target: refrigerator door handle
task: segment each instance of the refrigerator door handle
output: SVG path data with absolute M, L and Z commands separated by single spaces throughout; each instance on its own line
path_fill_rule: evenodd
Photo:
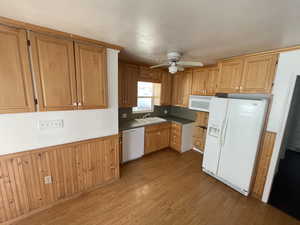
M 219 136 L 219 141 L 220 147 L 222 147 L 222 143 L 223 137 L 222 139 L 224 131 L 225 120 L 223 120 L 222 123 Z
M 225 141 L 227 130 L 229 118 L 227 117 L 225 121 L 225 125 L 223 129 L 221 140 L 221 146 L 223 147 L 225 143 Z

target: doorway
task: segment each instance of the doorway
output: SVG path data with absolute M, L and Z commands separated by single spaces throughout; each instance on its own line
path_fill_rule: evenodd
M 285 134 L 283 140 L 280 155 L 280 159 L 278 163 L 269 200 L 268 203 L 277 208 L 300 220 L 300 152 L 300 77 L 298 76 L 295 83 L 295 86 L 290 108 L 285 130 Z

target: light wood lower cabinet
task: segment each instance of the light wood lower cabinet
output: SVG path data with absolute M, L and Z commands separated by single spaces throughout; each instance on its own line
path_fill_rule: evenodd
M 6 113 L 29 112 L 35 111 L 32 80 L 29 61 L 27 44 L 26 31 L 24 30 L 7 27 L 0 25 L 0 113 Z
M 205 148 L 206 135 L 207 131 L 208 119 L 209 113 L 207 112 L 197 112 L 197 113 L 194 130 L 193 131 L 193 146 L 199 150 L 203 152 L 204 152 Z
M 51 147 L 8 155 L 0 156 L 0 222 L 11 221 L 21 216 L 25 216 L 29 214 L 54 204 L 60 201 L 103 184 L 111 182 L 119 177 L 119 142 L 118 135 L 78 142 Z M 51 176 L 52 180 L 51 184 L 45 184 L 45 176 Z
M 170 143 L 170 147 L 175 150 L 179 152 L 181 152 L 182 140 L 182 126 L 178 124 L 173 122 L 171 126 Z
M 168 121 L 167 123 L 163 123 L 155 125 L 152 125 L 145 127 L 145 143 L 144 150 L 145 154 L 146 154 L 157 151 L 161 149 L 169 147 L 170 131 L 170 124 Z

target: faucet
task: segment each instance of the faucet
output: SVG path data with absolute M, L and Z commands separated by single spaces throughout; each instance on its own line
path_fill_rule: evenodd
M 141 119 L 144 119 L 150 116 L 151 114 L 152 113 L 147 113 L 141 117 L 143 118 Z

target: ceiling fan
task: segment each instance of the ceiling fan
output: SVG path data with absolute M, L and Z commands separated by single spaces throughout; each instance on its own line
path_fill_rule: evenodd
M 184 67 L 194 67 L 203 66 L 203 63 L 199 62 L 184 61 L 180 61 L 181 56 L 183 56 L 180 53 L 176 52 L 171 52 L 167 54 L 168 61 L 164 63 L 157 65 L 155 65 L 150 67 L 151 69 L 168 66 L 168 69 L 171 74 L 173 74 L 179 71 L 184 71 Z

